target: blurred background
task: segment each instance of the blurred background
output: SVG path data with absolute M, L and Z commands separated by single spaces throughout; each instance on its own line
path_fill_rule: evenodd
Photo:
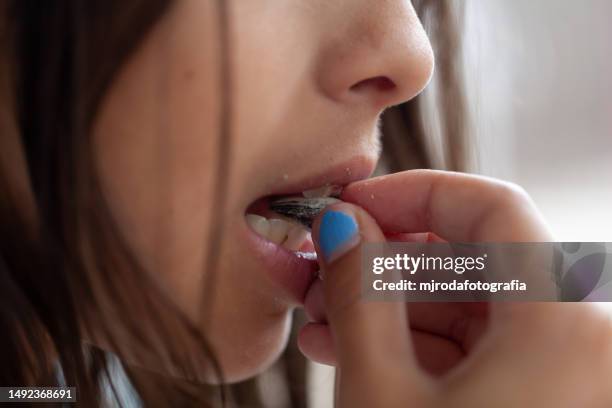
M 511 2 L 500 0 L 466 0 L 465 45 L 466 71 L 479 148 L 480 171 L 484 174 L 511 180 L 525 187 L 532 196 L 561 241 L 612 241 L 612 90 L 612 23 L 612 2 L 608 0 L 591 0 L 578 2 L 567 0 L 515 0 Z
M 579 2 L 568 0 L 465 0 L 460 4 L 465 7 L 465 64 L 469 102 L 474 118 L 479 173 L 512 181 L 523 186 L 531 195 L 560 241 L 612 241 L 612 94 L 612 0 L 587 0 Z M 311 397 L 313 407 L 332 408 L 333 370 L 315 364 L 310 373 L 312 388 Z

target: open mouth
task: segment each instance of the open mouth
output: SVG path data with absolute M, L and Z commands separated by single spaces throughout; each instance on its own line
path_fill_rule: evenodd
M 274 294 L 294 305 L 303 305 L 306 294 L 318 275 L 319 267 L 311 234 L 311 227 L 314 218 L 329 205 L 336 203 L 344 187 L 356 181 L 368 178 L 374 169 L 375 162 L 366 157 L 355 157 L 350 160 L 326 168 L 318 174 L 314 174 L 304 179 L 297 178 L 289 184 L 284 176 L 283 182 L 268 186 L 259 197 L 254 199 L 244 210 L 244 221 L 243 227 L 245 241 L 251 250 L 252 260 L 258 267 L 252 270 L 262 270 L 272 284 L 282 290 Z
M 326 185 L 321 187 L 304 191 L 299 195 L 271 196 L 262 198 L 253 203 L 247 210 L 245 216 L 248 225 L 254 232 L 264 239 L 282 247 L 287 250 L 293 252 L 300 257 L 311 259 L 316 259 L 310 232 L 313 220 L 326 206 L 339 202 L 337 198 L 341 191 L 341 187 L 336 185 Z

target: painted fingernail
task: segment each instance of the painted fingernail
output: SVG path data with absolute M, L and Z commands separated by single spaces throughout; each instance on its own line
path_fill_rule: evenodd
M 339 258 L 356 246 L 359 241 L 359 228 L 357 222 L 353 216 L 343 212 L 334 210 L 331 210 L 324 213 L 321 220 L 319 228 L 319 245 L 326 263 L 330 263 Z

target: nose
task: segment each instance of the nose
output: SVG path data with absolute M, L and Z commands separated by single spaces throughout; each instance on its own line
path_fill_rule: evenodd
M 328 15 L 325 20 L 332 23 L 322 49 L 318 74 L 318 82 L 324 94 L 335 101 L 351 104 L 367 104 L 378 110 L 410 100 L 421 92 L 430 80 L 433 71 L 434 59 L 429 40 L 410 1 L 404 0 L 342 0 L 343 7 L 334 8 L 333 12 L 340 13 L 333 18 Z

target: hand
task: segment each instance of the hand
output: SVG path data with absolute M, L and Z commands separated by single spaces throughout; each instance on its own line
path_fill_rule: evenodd
M 453 242 L 505 242 L 552 241 L 552 236 L 532 202 L 519 187 L 486 178 L 434 171 L 409 171 L 352 184 L 344 192 L 342 198 L 347 202 L 330 207 L 314 224 L 313 234 L 324 271 L 324 279 L 319 285 L 326 323 L 309 323 L 300 334 L 300 347 L 308 356 L 334 363 L 339 367 L 338 403 L 340 407 L 489 407 L 542 406 L 561 407 L 612 406 L 612 387 L 607 383 L 612 371 L 612 324 L 604 312 L 588 304 L 529 303 L 492 303 L 489 311 L 481 305 L 439 305 L 434 313 L 424 305 L 415 304 L 409 307 L 398 302 L 360 302 L 360 257 L 357 248 L 361 242 L 383 242 L 385 234 L 431 232 L 442 239 Z M 326 217 L 344 224 L 335 237 L 328 237 Z M 453 353 L 449 345 L 441 346 L 440 338 L 450 339 L 461 352 Z M 419 326 L 430 328 L 428 337 L 417 335 L 415 329 Z M 422 369 L 446 375 L 435 378 Z M 356 233 L 351 236 L 351 219 Z

